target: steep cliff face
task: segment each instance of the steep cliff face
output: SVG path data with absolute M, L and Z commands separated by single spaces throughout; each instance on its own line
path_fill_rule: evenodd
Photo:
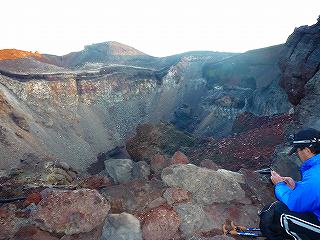
M 311 26 L 303 26 L 296 28 L 292 34 L 288 38 L 280 57 L 280 63 L 281 75 L 280 84 L 285 90 L 290 101 L 294 105 L 293 112 L 293 122 L 288 125 L 285 130 L 285 138 L 303 128 L 312 127 L 320 130 L 320 97 L 319 99 L 320 91 L 320 35 L 320 18 L 318 18 L 318 22 Z M 272 158 L 274 167 L 282 175 L 288 175 L 292 176 L 296 179 L 300 179 L 300 174 L 298 170 L 301 163 L 297 156 L 287 156 L 288 146 L 283 144 L 278 146 Z
M 267 48 L 249 51 L 245 53 L 234 56 L 217 63 L 207 63 L 203 69 L 203 75 L 206 80 L 206 86 L 209 90 L 202 99 L 200 118 L 200 123 L 196 126 L 195 131 L 200 134 L 222 137 L 226 136 L 231 133 L 233 121 L 238 115 L 244 112 L 250 112 L 258 116 L 262 116 L 288 112 L 292 105 L 286 99 L 287 97 L 284 91 L 279 87 L 280 71 L 278 65 L 280 54 L 283 48 L 282 44 Z
M 320 17 L 317 23 L 311 26 L 303 26 L 296 28 L 292 34 L 289 37 L 285 45 L 285 47 L 281 57 L 280 64 L 282 75 L 280 83 L 282 87 L 286 90 L 289 99 L 292 104 L 298 105 L 301 99 L 306 95 L 305 90 L 305 84 L 319 71 L 320 67 Z
M 296 105 L 294 111 L 294 119 L 295 123 L 288 128 L 288 133 L 304 127 L 311 127 L 320 128 L 320 124 L 319 120 L 320 112 L 319 104 L 320 102 L 319 95 L 320 91 L 319 87 L 320 75 L 320 19 L 319 17 L 316 24 L 309 26 L 302 26 L 295 29 L 288 39 L 281 57 L 280 65 L 282 72 L 281 85 L 288 94 L 288 98 L 292 104 Z

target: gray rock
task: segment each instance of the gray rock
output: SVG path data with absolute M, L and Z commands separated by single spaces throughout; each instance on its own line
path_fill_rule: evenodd
M 133 169 L 132 172 L 133 178 L 148 179 L 148 178 L 150 174 L 150 167 L 147 162 L 143 161 L 139 161 L 133 165 Z
M 222 203 L 234 200 L 241 202 L 241 200 L 245 199 L 245 191 L 241 188 L 240 183 L 245 183 L 242 175 L 238 173 L 233 173 L 229 171 L 216 171 L 204 168 L 201 168 L 191 164 L 184 165 L 178 164 L 165 168 L 162 172 L 161 178 L 168 186 L 173 187 L 179 187 L 183 189 L 192 193 L 192 197 L 197 203 L 202 204 Z
M 282 145 L 279 145 L 276 149 L 272 157 L 273 161 L 272 162 L 272 168 L 276 171 L 282 176 L 289 176 L 298 181 L 302 178 L 301 177 L 299 169 L 302 163 L 296 155 L 289 156 L 288 153 L 291 148 L 292 147 L 286 147 Z
M 106 224 L 104 226 L 102 235 L 101 240 L 142 240 L 142 235 L 140 227 L 140 223 L 138 219 L 132 215 L 124 212 L 125 213 L 117 214 L 110 214 L 108 217 Z
M 130 159 L 111 159 L 106 161 L 105 162 L 105 168 L 109 175 L 116 184 L 123 183 L 130 181 L 132 179 L 132 175 L 133 161 Z
M 174 207 L 174 209 L 178 214 L 181 220 L 181 224 L 180 224 L 179 228 L 183 233 L 183 234 L 187 236 L 191 234 L 200 230 L 205 220 L 205 213 L 201 206 L 199 205 L 187 203 L 185 204 L 180 204 Z

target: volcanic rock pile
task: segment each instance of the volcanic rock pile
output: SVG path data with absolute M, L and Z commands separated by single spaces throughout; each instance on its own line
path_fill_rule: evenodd
M 188 164 L 189 160 L 183 153 L 178 152 L 173 155 L 171 164 L 163 169 L 160 175 L 150 169 L 150 165 L 145 162 L 134 162 L 129 159 L 114 159 L 106 160 L 106 171 L 98 175 L 90 176 L 74 170 L 65 163 L 46 162 L 42 165 L 34 161 L 24 162 L 18 168 L 1 173 L 0 215 L 1 223 L 0 239 L 9 239 L 20 240 L 24 239 L 39 240 L 49 239 L 53 240 L 100 239 L 110 240 L 129 239 L 139 240 L 200 239 L 234 239 L 223 235 L 221 227 L 225 221 L 232 220 L 238 224 L 256 226 L 258 222 L 257 212 L 263 205 L 272 200 L 272 187 L 254 172 L 243 169 L 241 173 L 233 172 L 221 169 L 215 170 L 199 167 L 192 164 Z M 62 172 L 72 171 L 75 175 L 71 182 L 61 181 L 52 182 L 52 168 L 57 176 L 63 176 Z M 38 169 L 31 173 L 30 169 Z

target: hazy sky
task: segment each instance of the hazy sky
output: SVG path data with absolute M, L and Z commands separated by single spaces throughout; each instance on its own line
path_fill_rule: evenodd
M 316 24 L 320 9 L 320 0 L 156 0 L 33 0 L 1 0 L 0 23 L 1 28 L 0 49 L 15 48 L 23 50 L 62 55 L 83 49 L 84 45 L 108 41 L 117 41 L 128 45 L 153 56 L 165 56 L 188 51 L 199 50 L 238 52 L 284 43 L 296 26 Z

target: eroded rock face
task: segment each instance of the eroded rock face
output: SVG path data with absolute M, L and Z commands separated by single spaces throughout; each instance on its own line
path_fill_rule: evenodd
M 294 30 L 294 31 L 289 37 L 285 45 L 280 62 L 280 67 L 282 72 L 282 76 L 280 82 L 281 86 L 286 90 L 289 99 L 291 103 L 295 105 L 299 104 L 300 100 L 306 95 L 305 88 L 305 84 L 319 71 L 320 47 L 320 18 L 317 23 L 311 26 L 302 26 Z
M 36 225 L 42 229 L 49 232 L 61 233 L 69 235 L 81 233 L 89 232 L 98 226 L 102 224 L 106 217 L 110 208 L 110 204 L 95 190 L 83 189 L 71 191 L 61 190 L 52 190 L 54 191 L 47 190 L 43 193 L 44 197 L 35 210 L 32 215 L 32 218 Z
M 270 115 L 287 112 L 290 108 L 290 104 L 284 91 L 279 87 L 280 71 L 278 64 L 279 59 L 283 46 L 279 45 L 250 51 L 229 58 L 217 63 L 206 63 L 203 68 L 203 74 L 206 80 L 206 85 L 209 91 L 204 94 L 201 103 L 201 112 L 197 113 L 197 109 L 193 109 L 194 115 L 197 115 L 199 123 L 195 127 L 194 132 L 205 136 L 212 135 L 216 137 L 224 137 L 230 134 L 233 120 L 241 113 L 247 111 L 259 116 Z
M 293 126 L 288 129 L 288 135 L 296 132 L 302 128 L 306 128 L 311 127 L 318 129 L 320 129 L 320 123 L 319 118 L 320 114 L 319 101 L 319 96 L 320 90 L 319 86 L 320 80 L 320 70 L 305 84 L 305 96 L 295 108 L 295 114 L 294 112 L 295 121 Z

